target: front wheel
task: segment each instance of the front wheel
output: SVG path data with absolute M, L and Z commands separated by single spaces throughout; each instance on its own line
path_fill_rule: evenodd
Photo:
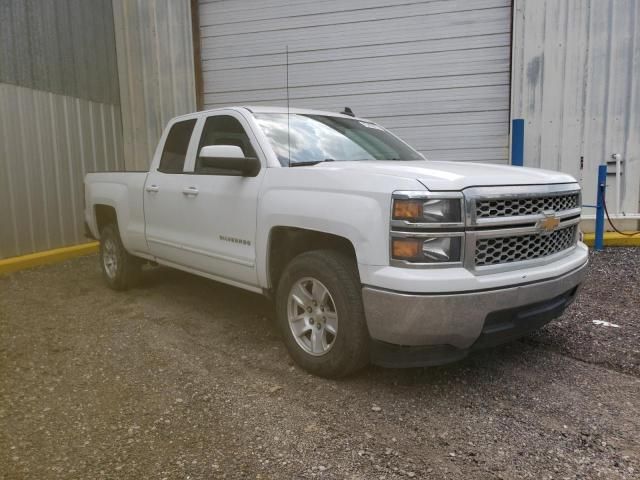
M 102 229 L 100 233 L 100 261 L 104 278 L 109 286 L 115 290 L 125 290 L 134 285 L 138 282 L 141 272 L 142 262 L 137 258 L 129 254 L 124 247 L 121 240 L 117 226 L 113 224 L 109 224 Z
M 289 352 L 295 361 L 309 372 L 320 376 L 336 378 L 353 373 L 367 364 L 369 356 L 369 338 L 362 304 L 361 287 L 355 262 L 346 255 L 336 251 L 325 250 L 304 253 L 293 259 L 286 268 L 280 280 L 276 296 L 277 318 L 279 327 Z

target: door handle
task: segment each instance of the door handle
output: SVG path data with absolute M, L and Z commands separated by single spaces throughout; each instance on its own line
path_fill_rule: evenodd
M 183 194 L 187 196 L 197 196 L 199 192 L 198 188 L 194 186 L 190 186 L 188 187 L 184 187 L 182 191 Z
M 159 186 L 157 185 L 149 185 L 145 187 L 146 192 L 153 193 L 158 192 L 159 190 Z

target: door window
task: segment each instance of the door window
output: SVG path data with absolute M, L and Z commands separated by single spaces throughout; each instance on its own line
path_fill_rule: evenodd
M 198 153 L 202 147 L 214 145 L 230 145 L 240 147 L 245 157 L 257 157 L 248 135 L 239 121 L 234 117 L 227 115 L 208 116 L 204 125 L 198 149 Z M 195 173 L 205 173 L 212 174 L 211 169 L 203 166 L 197 160 L 195 169 Z
M 167 136 L 161 158 L 158 170 L 164 173 L 182 173 L 191 136 L 197 119 L 191 119 L 175 123 L 171 128 Z

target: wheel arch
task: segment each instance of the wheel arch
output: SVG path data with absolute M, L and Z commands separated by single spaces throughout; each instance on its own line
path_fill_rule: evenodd
M 100 235 L 101 231 L 105 226 L 110 224 L 114 224 L 118 227 L 118 218 L 116 209 L 111 205 L 99 203 L 94 205 L 94 213 L 98 235 Z
M 267 260 L 266 264 L 268 284 L 268 291 L 273 292 L 277 286 L 280 278 L 287 264 L 294 258 L 303 253 L 316 250 L 334 250 L 342 252 L 357 263 L 356 249 L 352 241 L 345 237 L 326 232 L 291 226 L 275 226 L 270 230 L 267 245 Z

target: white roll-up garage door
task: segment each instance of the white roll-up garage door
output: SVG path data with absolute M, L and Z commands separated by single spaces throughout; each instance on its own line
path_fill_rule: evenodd
M 291 106 L 336 111 L 349 105 L 357 115 L 377 121 L 392 130 L 432 159 L 507 162 L 510 82 L 511 0 L 391 0 L 213 0 L 200 3 L 201 49 L 205 108 L 213 108 L 228 105 L 286 105 L 286 75 L 285 48 L 289 48 L 289 81 Z

